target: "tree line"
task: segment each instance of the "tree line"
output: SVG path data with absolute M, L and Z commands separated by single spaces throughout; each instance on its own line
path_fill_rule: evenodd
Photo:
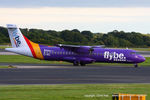
M 90 31 L 80 31 L 77 29 L 69 30 L 57 31 L 51 30 L 33 29 L 21 29 L 22 33 L 29 39 L 34 42 L 42 44 L 50 45 L 61 44 L 65 44 L 82 45 L 105 45 L 109 47 L 150 47 L 150 37 L 149 35 L 143 34 L 136 32 L 127 32 L 114 30 L 114 31 L 106 33 L 107 34 L 101 33 L 93 33 Z M 0 44 L 3 44 L 10 43 L 9 37 L 8 34 L 7 28 L 4 27 L 0 27 Z

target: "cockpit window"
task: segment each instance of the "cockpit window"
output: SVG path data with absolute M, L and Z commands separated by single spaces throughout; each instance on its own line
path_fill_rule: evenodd
M 140 53 L 134 52 L 129 53 L 132 55 L 136 55 L 134 54 L 138 55 Z
M 132 52 L 129 54 L 134 55 L 136 54 L 136 52 Z

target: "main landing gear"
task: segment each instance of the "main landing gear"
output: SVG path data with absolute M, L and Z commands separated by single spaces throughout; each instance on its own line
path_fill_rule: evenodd
M 86 64 L 81 62 L 80 65 L 82 66 L 86 66 Z
M 86 66 L 86 64 L 81 62 L 76 62 L 78 61 L 74 62 L 73 61 L 73 66 L 77 66 L 81 65 L 82 66 Z
M 73 63 L 73 66 L 79 66 L 79 63 Z
M 137 68 L 138 66 L 137 62 L 136 64 L 135 62 L 134 67 Z

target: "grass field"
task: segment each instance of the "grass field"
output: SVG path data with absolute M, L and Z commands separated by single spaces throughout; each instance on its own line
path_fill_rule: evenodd
M 0 55 L 0 63 L 34 63 L 39 64 L 37 63 L 42 64 L 71 64 L 71 63 L 60 61 L 48 61 L 35 59 L 33 58 L 20 55 Z M 125 64 L 111 63 L 93 63 L 93 65 L 117 65 L 115 66 L 119 65 L 117 66 L 122 65 L 133 66 L 133 64 Z M 150 66 L 150 57 L 147 57 L 145 62 L 139 64 L 139 65 L 144 66 Z
M 11 48 L 11 46 L 9 46 L 3 45 L 5 46 L 0 46 L 0 49 Z
M 149 98 L 150 92 L 150 84 L 75 84 L 71 85 L 67 84 L 68 85 L 18 85 L 0 86 L 0 100 L 112 100 L 112 94 L 115 93 L 121 93 L 140 94 L 145 94 L 147 95 L 147 99 L 145 100 L 150 100 L 150 96 Z
M 5 66 L 0 66 L 0 68 L 9 68 L 11 67 Z
M 14 66 L 10 65 L 8 66 L 0 66 L 0 68 L 17 68 Z
M 66 62 L 54 61 L 48 61 L 35 59 L 33 58 L 20 55 L 0 55 L 0 63 L 4 62 L 2 63 L 9 63 L 7 62 L 14 63 L 38 63 L 51 64 L 51 63 L 54 64 L 52 63 L 56 64 L 54 63 L 66 64 L 70 64 Z

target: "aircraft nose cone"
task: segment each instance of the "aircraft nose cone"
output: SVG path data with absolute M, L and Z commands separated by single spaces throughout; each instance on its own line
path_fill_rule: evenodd
M 143 56 L 139 56 L 139 58 L 138 56 L 139 62 L 144 62 L 146 60 Z
M 143 56 L 141 59 L 141 62 L 144 62 L 146 60 Z

